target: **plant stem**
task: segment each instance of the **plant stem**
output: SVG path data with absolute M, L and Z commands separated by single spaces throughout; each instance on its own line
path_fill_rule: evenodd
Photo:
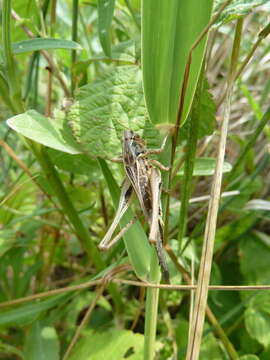
M 178 232 L 179 249 L 180 251 L 182 242 L 185 232 L 188 209 L 189 200 L 191 192 L 192 184 L 192 178 L 195 160 L 196 150 L 198 138 L 198 132 L 201 110 L 200 108 L 201 104 L 201 99 L 203 87 L 203 80 L 204 66 L 202 66 L 201 74 L 199 80 L 193 102 L 192 110 L 188 133 L 187 146 L 187 150 L 185 162 L 183 182 L 181 188 L 181 204 L 179 218 L 179 234 Z
M 73 0 L 72 5 L 72 40 L 76 42 L 77 42 L 78 34 L 78 17 L 79 13 L 78 4 L 78 0 Z M 76 55 L 76 50 L 72 50 L 71 55 L 71 94 L 73 97 L 74 89 L 75 91 L 76 81 L 75 76 L 73 71 L 74 65 L 76 61 L 77 53 Z
M 6 104 L 9 108 L 11 110 L 14 112 L 16 112 L 16 109 L 12 102 L 12 100 L 9 95 L 9 88 L 6 79 L 0 73 L 0 93 L 2 97 L 2 98 Z
M 216 229 L 217 217 L 219 206 L 221 187 L 226 144 L 230 114 L 230 108 L 231 98 L 235 76 L 235 70 L 237 66 L 242 30 L 243 20 L 241 17 L 237 22 L 229 72 L 228 77 L 226 97 L 226 102 L 224 108 L 224 113 L 219 144 L 216 168 L 211 190 L 211 195 L 206 223 L 202 253 L 198 279 L 198 286 L 196 290 L 194 313 L 191 325 L 191 335 L 188 342 L 186 360 L 197 360 L 199 357 L 200 347 L 207 303 L 208 289 L 210 277 Z
M 23 106 L 21 98 L 21 93 L 20 86 L 21 82 L 18 79 L 16 75 L 17 74 L 12 53 L 11 42 L 11 29 L 10 25 L 11 11 L 11 0 L 3 0 L 3 7 L 2 30 L 3 52 L 5 70 L 6 70 L 9 92 L 11 101 L 15 109 L 19 112 L 23 111 Z
M 146 300 L 145 317 L 145 325 L 144 334 L 145 338 L 144 347 L 144 360 L 153 360 L 155 353 L 155 344 L 157 321 L 158 306 L 159 292 L 159 288 L 147 288 Z M 152 253 L 151 260 L 149 277 L 149 281 L 155 283 L 159 283 L 160 279 L 160 273 L 158 261 L 154 248 L 152 246 Z

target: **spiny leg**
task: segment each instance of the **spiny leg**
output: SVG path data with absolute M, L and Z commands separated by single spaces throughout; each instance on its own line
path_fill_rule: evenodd
M 115 230 L 118 225 L 120 220 L 128 208 L 129 206 L 133 191 L 132 186 L 128 178 L 125 178 L 121 188 L 121 193 L 118 208 L 116 212 L 116 214 L 112 223 L 110 227 L 102 240 L 98 246 L 100 250 L 107 250 L 110 246 L 110 242 L 113 234 Z
M 170 169 L 170 167 L 167 167 L 162 164 L 158 161 L 153 159 L 151 159 L 150 162 L 154 165 L 158 167 L 160 169 L 164 171 L 169 171 Z
M 150 228 L 149 241 L 152 243 L 156 243 L 157 241 L 158 234 L 159 230 L 159 226 L 160 206 L 161 182 L 161 177 L 160 173 L 157 169 L 153 168 L 151 170 L 150 178 L 150 182 L 152 198 L 152 214 Z
M 164 151 L 165 146 L 168 136 L 166 136 L 163 140 L 161 147 L 156 149 L 147 149 L 146 151 L 146 155 L 151 154 L 158 154 Z
M 169 271 L 167 265 L 167 263 L 165 257 L 162 241 L 161 233 L 159 231 L 159 236 L 157 237 L 157 241 L 155 246 L 160 265 L 163 278 L 165 282 L 169 284 L 170 282 L 170 278 Z
M 129 230 L 132 225 L 136 222 L 137 218 L 135 215 L 120 231 L 110 242 L 104 250 L 108 250 L 109 249 L 123 237 L 125 233 Z

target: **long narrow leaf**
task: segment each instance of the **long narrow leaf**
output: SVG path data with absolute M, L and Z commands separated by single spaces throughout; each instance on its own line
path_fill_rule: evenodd
M 172 0 L 168 1 L 160 0 L 142 0 L 142 55 L 144 87 L 146 102 L 151 120 L 155 123 L 171 123 L 175 122 L 179 105 L 179 97 L 188 56 L 191 48 L 199 35 L 209 22 L 211 16 L 212 6 L 212 0 L 205 0 L 199 1 L 195 0 L 185 1 Z M 205 36 L 193 53 L 188 85 L 185 98 L 184 109 L 182 119 L 182 124 L 186 118 L 189 111 L 201 68 L 206 41 Z
M 114 8 L 115 4 L 115 0 L 98 0 L 98 11 L 99 19 L 98 23 L 99 33 L 99 37 L 103 50 L 106 55 L 110 57 L 111 53 L 111 44 L 110 29 L 113 16 Z
M 12 44 L 12 50 L 13 54 L 18 54 L 32 51 L 54 49 L 66 49 L 70 50 L 75 49 L 79 50 L 82 49 L 80 45 L 74 41 L 62 39 L 44 38 L 38 38 L 34 39 L 26 40 L 18 42 Z

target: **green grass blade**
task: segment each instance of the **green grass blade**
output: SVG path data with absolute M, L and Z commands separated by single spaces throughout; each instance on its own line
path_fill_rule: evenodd
M 151 120 L 155 123 L 172 123 L 176 121 L 179 104 L 179 98 L 189 51 L 201 32 L 207 25 L 211 17 L 212 5 L 212 0 L 204 0 L 199 2 L 195 0 L 187 1 L 170 0 L 169 2 L 161 0 L 142 0 L 142 56 L 144 87 L 146 102 Z M 201 68 L 206 42 L 206 36 L 193 51 L 188 86 L 186 92 L 182 122 L 185 120 L 190 108 Z
M 103 50 L 105 54 L 106 55 L 110 57 L 111 53 L 111 46 L 110 29 L 114 11 L 115 1 L 116 0 L 98 0 L 98 13 L 99 17 L 98 21 L 99 37 Z
M 78 50 L 82 49 L 80 45 L 74 41 L 62 39 L 44 38 L 35 38 L 37 39 L 26 40 L 18 42 L 12 44 L 12 50 L 13 54 L 18 54 L 35 51 L 42 50 L 61 49 L 74 50 L 74 49 Z
M 179 218 L 179 228 L 178 239 L 180 246 L 185 232 L 186 224 L 188 208 L 189 200 L 191 194 L 192 186 L 192 178 L 194 167 L 195 162 L 196 150 L 198 138 L 198 132 L 200 117 L 201 93 L 202 95 L 203 84 L 202 73 L 198 85 L 197 93 L 196 91 L 197 96 L 194 97 L 193 108 L 191 113 L 191 117 L 189 127 L 187 143 L 188 144 L 184 170 L 184 175 L 181 192 L 181 204 Z

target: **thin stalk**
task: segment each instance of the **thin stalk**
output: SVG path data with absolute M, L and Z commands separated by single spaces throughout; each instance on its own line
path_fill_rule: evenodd
M 106 282 L 103 282 L 99 288 L 95 291 L 96 295 L 94 299 L 84 315 L 83 319 L 80 324 L 77 328 L 75 333 L 64 355 L 63 360 L 67 360 L 69 357 L 74 347 L 74 346 L 79 338 L 83 329 L 87 324 L 90 321 L 93 311 L 97 304 L 99 299 L 102 295 L 104 291 L 107 284 Z
M 239 53 L 243 22 L 242 18 L 237 21 L 237 22 L 229 72 L 228 79 L 226 97 L 226 102 L 224 108 L 224 113 L 221 131 L 216 168 L 212 185 L 207 219 L 206 223 L 202 253 L 198 279 L 198 287 L 196 291 L 194 314 L 191 326 L 191 335 L 188 342 L 186 360 L 197 360 L 199 357 L 200 347 L 207 303 L 208 289 L 210 278 L 211 269 L 214 244 L 216 229 L 217 217 L 219 206 L 222 178 L 222 171 L 224 162 L 226 143 L 230 114 L 231 99 L 237 64 Z
M 40 53 L 38 53 L 37 56 L 35 66 L 35 70 L 33 86 L 33 98 L 32 100 L 33 108 L 37 109 L 38 103 L 39 84 L 39 69 L 40 57 Z
M 238 356 L 237 351 L 236 351 L 222 327 L 220 323 L 215 316 L 211 309 L 207 304 L 206 307 L 206 316 L 208 320 L 211 324 L 213 328 L 214 332 L 215 332 L 222 342 L 231 359 L 236 360 L 238 360 Z M 191 293 L 192 293 L 193 290 L 197 288 L 197 285 L 191 285 L 192 281 L 188 273 L 179 262 L 178 258 L 174 253 L 170 247 L 169 248 L 168 246 L 167 251 L 171 259 L 175 265 L 176 267 L 182 275 L 186 283 L 189 284 Z M 208 289 L 212 289 L 211 285 Z
M 2 75 L 0 72 L 0 93 L 2 97 L 3 100 L 10 110 L 14 112 L 16 111 L 16 107 L 13 103 L 12 100 L 9 95 L 9 89 L 8 84 L 6 80 Z
M 32 85 L 33 77 L 33 76 L 35 72 L 35 64 L 38 56 L 38 52 L 35 51 L 31 56 L 29 62 L 26 79 L 25 86 L 24 94 L 23 97 L 24 101 L 27 99 L 30 93 Z
M 79 1 L 77 0 L 73 0 L 72 5 L 72 40 L 76 42 L 77 42 L 78 34 L 78 23 L 79 9 L 78 5 Z M 75 75 L 73 71 L 77 56 L 77 54 L 76 50 L 72 50 L 71 53 L 71 95 L 73 95 L 75 89 L 76 83 Z
M 47 90 L 46 95 L 46 100 L 45 115 L 49 117 L 52 115 L 52 102 L 53 82 L 53 73 L 51 68 L 47 66 L 48 73 Z M 57 0 L 51 0 L 50 19 L 50 35 L 53 39 L 55 34 L 56 16 L 56 12 Z M 41 24 L 45 23 L 44 22 L 44 15 L 43 11 L 40 12 Z M 45 25 L 44 28 L 45 30 Z
M 51 67 L 47 67 L 47 72 L 48 76 L 47 81 L 46 101 L 45 114 L 46 117 L 51 117 L 52 115 L 52 96 L 53 74 L 50 68 Z
M 11 100 L 14 106 L 18 112 L 23 112 L 23 105 L 21 97 L 21 93 L 20 86 L 21 82 L 18 81 L 16 68 L 14 62 L 11 45 L 11 28 L 10 24 L 11 14 L 11 0 L 3 0 L 2 23 L 2 34 L 3 50 L 4 64 L 7 76 L 8 86 Z
M 196 152 L 198 137 L 198 132 L 200 117 L 201 110 L 200 108 L 201 104 L 201 100 L 203 85 L 203 81 L 204 65 L 202 68 L 197 90 L 194 97 L 193 105 L 189 127 L 187 142 L 188 143 L 184 171 L 183 184 L 181 188 L 181 204 L 179 218 L 179 234 L 178 232 L 179 250 L 181 247 L 182 241 L 185 233 L 187 217 L 189 200 L 191 194 L 192 186 L 192 178 L 195 160 Z
M 57 0 L 51 0 L 51 4 L 50 19 L 50 36 L 53 37 L 55 36 L 56 18 L 56 14 Z M 44 19 L 44 13 L 42 10 L 42 19 Z
M 157 322 L 158 306 L 159 292 L 159 288 L 147 288 L 146 299 L 145 318 L 144 341 L 144 360 L 153 360 L 155 353 L 155 345 Z M 158 284 L 160 280 L 160 272 L 158 260 L 155 252 L 152 246 L 152 252 L 150 268 L 149 279 L 150 283 Z

